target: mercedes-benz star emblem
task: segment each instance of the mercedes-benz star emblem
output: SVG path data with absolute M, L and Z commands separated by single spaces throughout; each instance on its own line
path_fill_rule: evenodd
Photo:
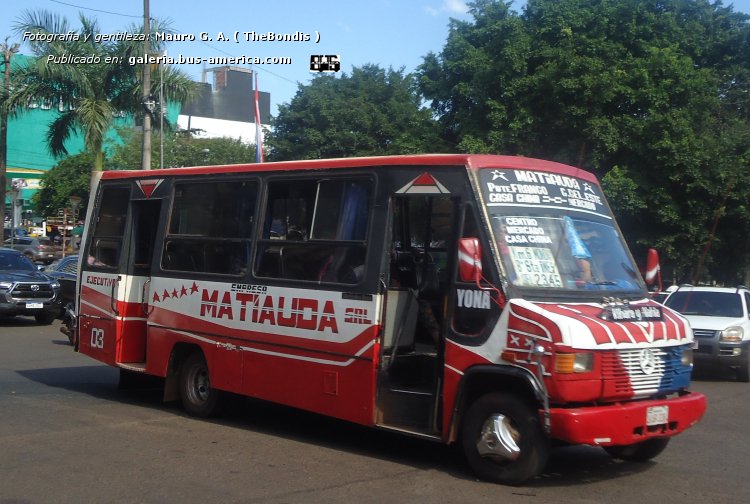
M 639 363 L 640 367 L 644 374 L 648 375 L 652 374 L 655 370 L 657 365 L 657 357 L 651 349 L 643 349 L 640 354 L 639 359 Z

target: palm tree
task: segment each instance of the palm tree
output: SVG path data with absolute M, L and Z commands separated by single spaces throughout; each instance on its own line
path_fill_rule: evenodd
M 0 227 L 4 227 L 6 190 L 7 148 L 7 123 L 8 115 L 2 110 L 0 110 Z M 4 42 L 0 44 L 0 54 L 2 54 L 3 76 L 0 84 L 1 88 L 0 101 L 4 100 L 8 93 L 10 88 L 11 68 L 11 62 L 13 55 L 19 50 L 19 44 L 9 44 L 7 36 Z
M 72 32 L 66 19 L 49 11 L 24 11 L 15 28 L 20 33 L 29 32 L 40 35 L 30 45 L 37 58 L 34 63 L 18 70 L 15 80 L 16 85 L 3 104 L 4 110 L 12 115 L 22 113 L 29 104 L 40 101 L 59 107 L 60 113 L 50 124 L 47 134 L 47 142 L 51 153 L 57 157 L 68 154 L 64 143 L 75 132 L 83 132 L 85 148 L 95 156 L 93 170 L 102 170 L 104 162 L 104 140 L 117 115 L 123 113 L 138 117 L 148 113 L 158 115 L 162 108 L 152 111 L 147 110 L 142 103 L 141 65 L 134 65 L 128 60 L 143 55 L 143 41 L 97 41 L 96 35 L 100 33 L 96 20 L 80 15 L 81 28 Z M 163 73 L 165 97 L 172 101 L 185 102 L 194 96 L 196 87 L 186 74 L 168 66 Z M 169 31 L 169 27 L 155 20 L 151 25 L 158 31 Z M 61 40 L 46 35 L 76 33 Z M 127 33 L 143 33 L 138 27 L 132 26 Z M 161 50 L 158 44 L 152 44 L 154 51 Z M 157 75 L 155 86 L 160 85 Z

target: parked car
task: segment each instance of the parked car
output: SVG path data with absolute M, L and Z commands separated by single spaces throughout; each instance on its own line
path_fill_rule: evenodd
M 40 237 L 36 238 L 25 236 L 5 240 L 4 246 L 21 252 L 30 259 L 35 262 L 40 262 L 45 264 L 50 263 L 62 256 L 62 248 L 54 245 L 52 241 L 47 237 Z
M 28 235 L 28 232 L 24 229 L 20 227 L 16 227 L 15 230 L 15 236 L 19 237 L 23 237 Z M 3 241 L 11 237 L 11 229 L 9 228 L 4 228 L 3 231 Z
M 61 307 L 60 318 L 64 317 L 65 311 L 69 305 L 74 306 L 75 302 L 77 280 L 78 262 L 78 255 L 71 255 L 54 261 L 44 269 L 44 273 L 48 276 L 56 280 L 60 283 L 62 305 Z
M 664 302 L 665 306 L 673 309 L 684 315 L 690 323 L 698 346 L 694 351 L 694 355 L 696 370 L 703 366 L 710 366 L 735 369 L 739 381 L 750 382 L 750 291 L 744 286 L 733 288 L 683 286 L 672 292 Z
M 60 286 L 59 282 L 38 271 L 37 267 L 23 254 L 19 251 L 0 247 L 0 317 L 21 315 L 26 316 L 34 316 L 37 322 L 41 324 L 50 324 L 59 315 L 61 307 Z

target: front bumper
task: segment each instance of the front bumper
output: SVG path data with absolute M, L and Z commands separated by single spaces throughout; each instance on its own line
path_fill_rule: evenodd
M 698 347 L 694 351 L 694 359 L 697 367 L 704 365 L 716 365 L 730 367 L 735 367 L 745 365 L 748 361 L 748 352 L 750 352 L 750 340 L 734 343 L 721 342 L 719 338 L 720 331 L 694 330 Z
M 55 292 L 54 296 L 50 299 L 17 299 L 13 298 L 7 293 L 0 293 L 0 316 L 14 316 L 18 315 L 25 316 L 33 316 L 42 313 L 52 313 L 59 314 L 62 308 L 62 302 L 59 293 Z
M 681 396 L 659 400 L 647 400 L 601 406 L 573 408 L 550 408 L 550 437 L 571 444 L 583 444 L 600 446 L 619 445 L 628 445 L 656 437 L 666 437 L 675 435 L 689 428 L 700 420 L 706 410 L 706 399 L 704 395 L 696 392 L 688 392 Z M 660 406 L 669 406 L 667 423 L 651 426 L 647 425 L 647 409 Z

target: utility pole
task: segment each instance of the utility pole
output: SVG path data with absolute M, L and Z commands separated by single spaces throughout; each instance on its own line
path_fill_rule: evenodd
M 8 117 L 4 109 L 0 113 L 0 227 L 4 228 L 6 191 L 7 155 L 7 125 Z M 0 45 L 0 49 L 2 53 L 4 69 L 4 77 L 2 91 L 2 99 L 4 103 L 10 91 L 11 67 L 11 61 L 14 54 L 18 52 L 19 48 L 19 43 L 9 45 L 7 36 L 5 42 Z M 14 210 L 12 200 L 11 213 Z M 13 229 L 10 234 L 13 235 Z
M 143 72 L 143 86 L 142 93 L 143 105 L 146 110 L 144 114 L 143 123 L 142 164 L 142 169 L 147 170 L 151 168 L 151 132 L 152 128 L 151 121 L 151 114 L 153 110 L 153 103 L 151 99 L 151 72 L 149 59 L 150 47 L 150 23 L 149 0 L 144 0 L 144 28 L 145 40 L 144 44 L 145 62 Z

